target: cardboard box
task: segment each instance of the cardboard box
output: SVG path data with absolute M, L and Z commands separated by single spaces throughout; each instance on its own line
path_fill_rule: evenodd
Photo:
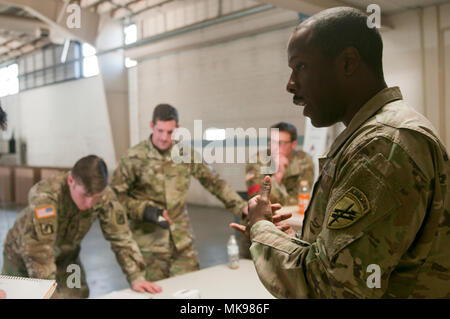
M 10 203 L 14 202 L 14 193 L 13 172 L 13 167 L 11 166 L 0 166 L 0 203 Z
M 39 172 L 37 168 L 20 166 L 14 168 L 14 177 L 15 202 L 18 204 L 28 205 L 28 193 L 31 188 L 38 180 L 38 174 Z

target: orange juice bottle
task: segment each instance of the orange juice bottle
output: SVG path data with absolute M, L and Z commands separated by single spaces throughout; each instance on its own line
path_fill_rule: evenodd
M 310 198 L 310 191 L 308 183 L 309 182 L 305 180 L 301 180 L 300 183 L 300 187 L 298 197 L 299 214 L 303 216 L 308 205 Z

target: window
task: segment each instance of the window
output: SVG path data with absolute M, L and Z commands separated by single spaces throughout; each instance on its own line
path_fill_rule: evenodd
M 19 92 L 18 66 L 18 65 L 19 64 L 15 63 L 6 67 L 0 68 L 0 97 L 4 97 L 3 96 L 15 94 Z
M 126 68 L 130 68 L 135 66 L 137 65 L 137 61 L 127 57 L 125 59 L 125 66 Z
M 124 28 L 124 34 L 125 36 L 124 41 L 125 45 L 127 45 L 133 43 L 137 41 L 137 29 L 136 24 L 132 24 L 127 26 Z
M 94 76 L 99 74 L 99 70 L 98 61 L 96 54 L 96 49 L 92 46 L 85 42 L 82 46 L 82 54 L 84 58 L 83 61 L 83 76 L 85 77 L 89 77 Z
M 42 48 L 21 56 L 17 59 L 18 69 L 19 90 L 22 91 L 56 83 L 80 78 L 82 70 L 81 67 L 82 63 L 81 44 L 76 41 L 66 42 L 65 53 L 63 46 L 54 44 L 48 45 Z M 61 59 L 64 54 L 66 58 L 65 63 L 61 63 Z

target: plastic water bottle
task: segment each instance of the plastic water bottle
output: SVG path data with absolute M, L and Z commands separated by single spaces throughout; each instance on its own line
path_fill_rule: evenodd
M 304 215 L 306 209 L 308 205 L 310 198 L 310 191 L 308 183 L 309 182 L 305 180 L 301 180 L 300 184 L 300 188 L 298 196 L 298 200 L 299 212 L 300 215 Z
M 236 240 L 235 235 L 231 235 L 228 242 L 227 246 L 228 256 L 228 265 L 231 269 L 235 269 L 239 268 L 239 248 Z

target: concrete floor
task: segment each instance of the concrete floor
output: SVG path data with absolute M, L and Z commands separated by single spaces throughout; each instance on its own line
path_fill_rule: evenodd
M 195 237 L 195 246 L 199 254 L 200 263 L 200 267 L 203 268 L 225 263 L 227 262 L 227 242 L 230 236 L 234 231 L 228 227 L 229 223 L 234 221 L 234 215 L 223 208 L 208 207 L 193 205 L 188 205 L 188 209 Z M 98 221 L 96 221 L 82 242 L 81 256 L 81 260 L 85 269 L 91 297 L 99 296 L 115 290 L 123 289 L 129 287 L 125 277 L 116 261 L 114 254 L 110 248 L 109 244 L 103 237 Z M 0 265 L 3 265 L 3 243 L 8 230 L 12 227 L 21 207 L 9 206 L 4 206 L 0 208 Z

